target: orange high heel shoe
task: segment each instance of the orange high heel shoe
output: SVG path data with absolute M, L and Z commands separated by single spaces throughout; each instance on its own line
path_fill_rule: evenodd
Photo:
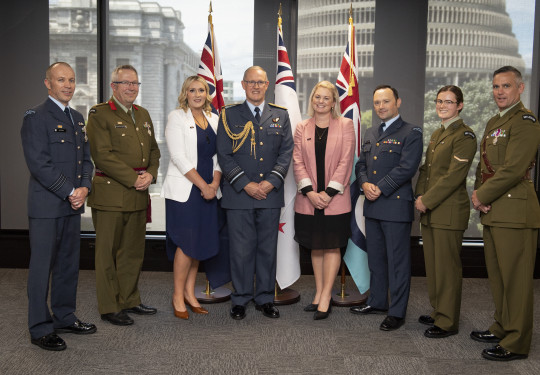
M 208 314 L 209 312 L 205 308 L 201 307 L 197 307 L 193 306 L 185 299 L 184 300 L 186 306 L 189 306 L 193 313 L 202 314 Z
M 189 314 L 186 308 L 186 311 L 180 311 L 176 310 L 175 306 L 174 305 L 174 301 L 172 301 L 173 311 L 174 309 L 174 315 L 179 318 L 182 319 L 186 320 L 189 318 Z

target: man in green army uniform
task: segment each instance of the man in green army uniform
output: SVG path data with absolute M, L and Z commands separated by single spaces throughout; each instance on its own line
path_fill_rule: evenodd
M 493 95 L 500 112 L 488 121 L 480 146 L 480 161 L 477 171 L 475 186 L 471 199 L 475 208 L 481 212 L 481 221 L 484 226 L 483 234 L 485 257 L 489 280 L 495 306 L 494 323 L 485 331 L 473 331 L 470 335 L 472 339 L 482 342 L 499 343 L 494 347 L 483 350 L 482 355 L 485 359 L 504 361 L 527 358 L 530 348 L 533 324 L 533 275 L 537 245 L 538 228 L 540 227 L 540 208 L 530 175 L 530 169 L 534 166 L 535 156 L 540 143 L 540 127 L 535 116 L 521 104 L 520 96 L 524 89 L 521 73 L 515 67 L 505 66 L 495 71 L 493 75 Z
M 139 91 L 138 73 L 132 65 L 121 65 L 114 70 L 111 77 L 111 87 L 114 94 L 108 102 L 96 105 L 90 110 L 87 127 L 91 155 L 97 168 L 88 200 L 88 204 L 92 209 L 92 217 L 96 233 L 95 263 L 98 307 L 102 319 L 116 325 L 129 325 L 134 323 L 127 312 L 143 315 L 155 314 L 157 310 L 142 304 L 138 286 L 138 281 L 144 255 L 147 214 L 149 203 L 148 187 L 156 180 L 159 164 L 160 152 L 155 138 L 153 125 L 148 111 L 141 107 L 133 104 Z
M 442 87 L 438 92 L 435 102 L 437 114 L 442 119 L 442 126 L 432 134 L 426 153 L 425 162 L 421 167 L 415 191 L 416 197 L 415 206 L 421 213 L 421 226 L 429 300 L 433 310 L 430 315 L 420 315 L 419 322 L 431 326 L 423 334 L 429 338 L 444 338 L 458 333 L 462 286 L 462 268 L 460 256 L 463 234 L 467 228 L 470 211 L 469 197 L 466 188 L 466 178 L 477 149 L 476 137 L 471 128 L 464 124 L 459 115 L 463 107 L 463 93 L 459 87 L 451 85 Z

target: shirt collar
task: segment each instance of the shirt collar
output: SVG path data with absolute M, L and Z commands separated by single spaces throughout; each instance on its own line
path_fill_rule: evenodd
M 446 123 L 442 123 L 442 126 L 446 129 L 452 124 L 457 121 L 461 119 L 459 115 L 457 116 Z
M 501 118 L 513 108 L 519 103 L 521 102 L 519 101 L 515 103 L 515 104 L 508 108 L 504 110 L 499 112 L 499 115 Z
M 265 101 L 263 101 L 260 105 L 256 106 L 251 103 L 247 100 L 246 101 L 246 102 L 254 117 L 255 117 L 255 109 L 257 106 L 260 110 L 260 114 L 262 117 L 263 110 L 265 103 Z
M 400 116 L 399 113 L 398 115 L 391 119 L 385 122 L 385 125 L 384 130 L 388 129 L 389 126 L 397 120 Z
M 49 97 L 53 102 L 59 106 L 62 111 L 64 111 L 66 107 L 67 106 L 65 106 L 60 102 L 56 99 L 49 95 Z
M 125 112 L 127 113 L 130 108 L 125 107 L 124 105 L 119 102 L 117 98 L 113 95 L 114 100 L 117 105 Z

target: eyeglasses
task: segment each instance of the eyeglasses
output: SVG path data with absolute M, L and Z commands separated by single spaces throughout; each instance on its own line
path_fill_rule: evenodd
M 244 80 L 245 83 L 250 87 L 258 86 L 262 86 L 268 83 L 268 81 L 248 81 Z
M 433 102 L 437 105 L 442 105 L 443 103 L 448 106 L 452 105 L 453 104 L 457 104 L 457 100 L 456 102 L 449 100 L 444 100 L 435 99 Z
M 111 83 L 117 84 L 121 84 L 127 86 L 135 86 L 139 87 L 141 84 L 141 82 L 133 81 L 135 82 L 125 81 L 115 81 Z

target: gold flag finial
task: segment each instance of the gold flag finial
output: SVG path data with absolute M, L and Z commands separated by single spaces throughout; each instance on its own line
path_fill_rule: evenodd
M 281 28 L 282 22 L 282 17 L 281 19 L 282 13 L 282 5 L 280 2 L 280 5 L 278 13 L 278 27 Z
M 211 25 L 212 21 L 212 11 L 213 13 L 212 5 L 212 1 L 210 1 L 209 8 L 209 12 L 208 21 Z
M 352 0 L 351 2 L 349 14 L 349 17 L 352 18 Z
M 209 8 L 209 13 L 212 13 L 213 12 L 212 5 L 212 1 L 210 1 Z
M 351 2 L 349 14 L 349 19 L 350 33 L 351 35 L 349 37 L 351 42 L 350 47 L 349 55 L 350 61 L 349 66 L 350 70 L 349 75 L 349 79 L 348 96 L 353 96 L 353 87 L 355 86 L 354 75 L 354 70 L 356 62 L 356 50 L 355 31 L 353 19 L 353 13 L 352 2 Z

